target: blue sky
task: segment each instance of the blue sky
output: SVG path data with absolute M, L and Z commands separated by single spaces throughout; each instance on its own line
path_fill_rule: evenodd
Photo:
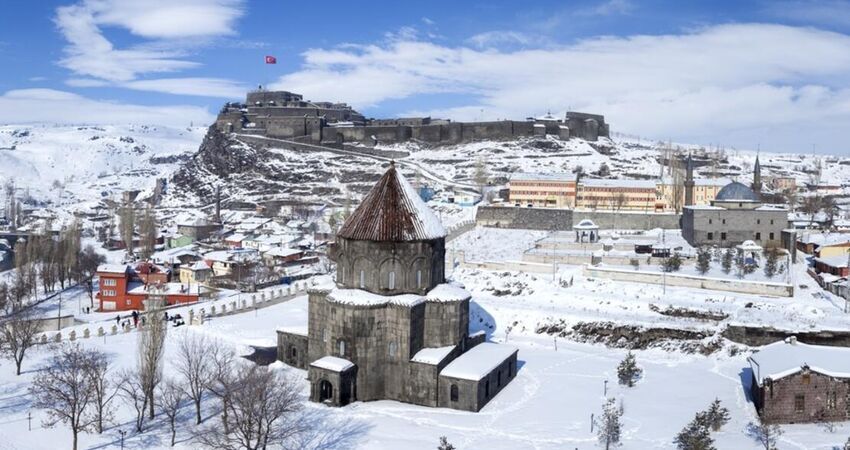
M 782 151 L 850 154 L 850 42 L 850 2 L 835 0 L 813 2 L 801 0 L 704 2 L 613 0 L 519 2 L 515 1 L 334 2 L 211 0 L 112 0 L 44 1 L 5 0 L 0 25 L 0 123 L 54 122 L 67 123 L 207 123 L 225 100 L 240 100 L 245 90 L 260 84 L 303 93 L 312 100 L 347 101 L 369 116 L 428 115 L 464 120 L 515 118 L 576 109 L 605 114 L 613 130 L 655 139 Z M 266 54 L 277 56 L 278 65 L 262 64 Z

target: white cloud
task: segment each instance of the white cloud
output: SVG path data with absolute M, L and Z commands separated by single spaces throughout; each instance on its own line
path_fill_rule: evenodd
M 535 36 L 522 32 L 507 30 L 495 30 L 477 34 L 466 40 L 473 46 L 481 48 L 496 47 L 507 45 L 516 44 L 526 46 L 535 43 L 542 43 L 542 37 Z
M 741 141 L 771 127 L 794 127 L 802 139 L 830 139 L 837 145 L 839 136 L 850 139 L 845 124 L 850 118 L 850 94 L 844 87 L 850 79 L 850 36 L 807 28 L 759 24 L 739 24 L 708 27 L 678 35 L 615 37 L 599 37 L 568 46 L 513 51 L 477 50 L 466 47 L 448 47 L 421 41 L 396 41 L 381 45 L 308 50 L 302 70 L 282 77 L 275 86 L 303 93 L 310 98 L 349 101 L 359 107 L 369 107 L 390 99 L 401 99 L 422 94 L 445 93 L 464 94 L 469 103 L 455 108 L 419 112 L 458 119 L 493 118 L 522 118 L 549 110 L 562 112 L 569 108 L 604 113 L 615 130 L 664 138 L 698 139 L 702 142 L 723 142 L 726 136 L 734 134 Z M 816 124 L 820 129 L 833 123 L 832 136 L 811 136 L 805 129 Z
M 47 123 L 66 124 L 147 124 L 181 126 L 191 123 L 211 123 L 215 117 L 203 107 L 178 105 L 168 106 L 151 106 L 124 104 L 91 99 L 69 92 L 50 89 L 21 89 L 8 91 L 0 96 L 0 123 L 7 124 Z
M 119 86 L 125 85 L 134 89 L 149 86 L 160 92 L 199 91 L 184 83 L 178 84 L 173 78 L 158 80 L 137 80 L 141 75 L 173 72 L 200 67 L 199 63 L 185 59 L 187 49 L 196 47 L 215 37 L 234 34 L 233 24 L 243 13 L 241 0 L 184 0 L 179 2 L 160 0 L 84 0 L 77 4 L 58 8 L 54 21 L 68 43 L 64 50 L 64 57 L 58 62 L 78 76 L 67 81 L 68 85 L 89 87 L 108 84 Z M 148 40 L 128 48 L 118 48 L 104 35 L 103 27 L 122 27 L 134 35 Z M 229 96 L 229 90 L 235 83 L 213 78 L 197 78 L 187 78 L 194 84 L 217 88 L 210 96 Z
M 187 95 L 226 98 L 236 100 L 244 97 L 248 87 L 236 82 L 225 79 L 198 77 L 200 78 L 172 78 L 139 80 L 122 83 L 119 86 L 131 89 L 166 93 L 178 95 Z
M 602 16 L 627 14 L 634 10 L 635 6 L 630 0 L 606 0 L 592 7 L 577 10 L 575 15 L 584 16 Z
M 820 0 L 816 1 L 806 0 L 790 0 L 788 1 L 770 1 L 765 4 L 765 12 L 774 16 L 792 21 L 795 23 L 808 23 L 824 25 L 850 26 L 850 1 L 842 0 Z

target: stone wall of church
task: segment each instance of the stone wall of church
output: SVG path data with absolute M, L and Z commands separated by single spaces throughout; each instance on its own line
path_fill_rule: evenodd
M 393 295 L 405 293 L 425 294 L 434 287 L 444 282 L 445 239 L 399 243 L 363 241 L 347 239 L 338 237 L 332 257 L 337 264 L 337 283 L 340 287 L 365 290 L 379 295 Z

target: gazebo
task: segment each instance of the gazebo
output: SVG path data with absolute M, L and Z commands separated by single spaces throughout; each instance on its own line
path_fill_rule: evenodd
M 594 243 L 598 241 L 599 237 L 599 228 L 591 219 L 583 219 L 577 224 L 573 226 L 573 229 L 576 233 L 576 242 L 583 243 Z

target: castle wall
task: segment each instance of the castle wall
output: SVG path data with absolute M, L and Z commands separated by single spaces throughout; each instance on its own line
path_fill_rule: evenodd
M 680 215 L 672 213 L 605 211 L 592 211 L 551 208 L 508 207 L 496 206 L 480 206 L 477 211 L 476 220 L 477 225 L 501 228 L 566 231 L 571 230 L 573 225 L 585 219 L 590 219 L 602 229 L 640 229 L 647 230 L 656 228 L 671 229 L 679 229 Z

